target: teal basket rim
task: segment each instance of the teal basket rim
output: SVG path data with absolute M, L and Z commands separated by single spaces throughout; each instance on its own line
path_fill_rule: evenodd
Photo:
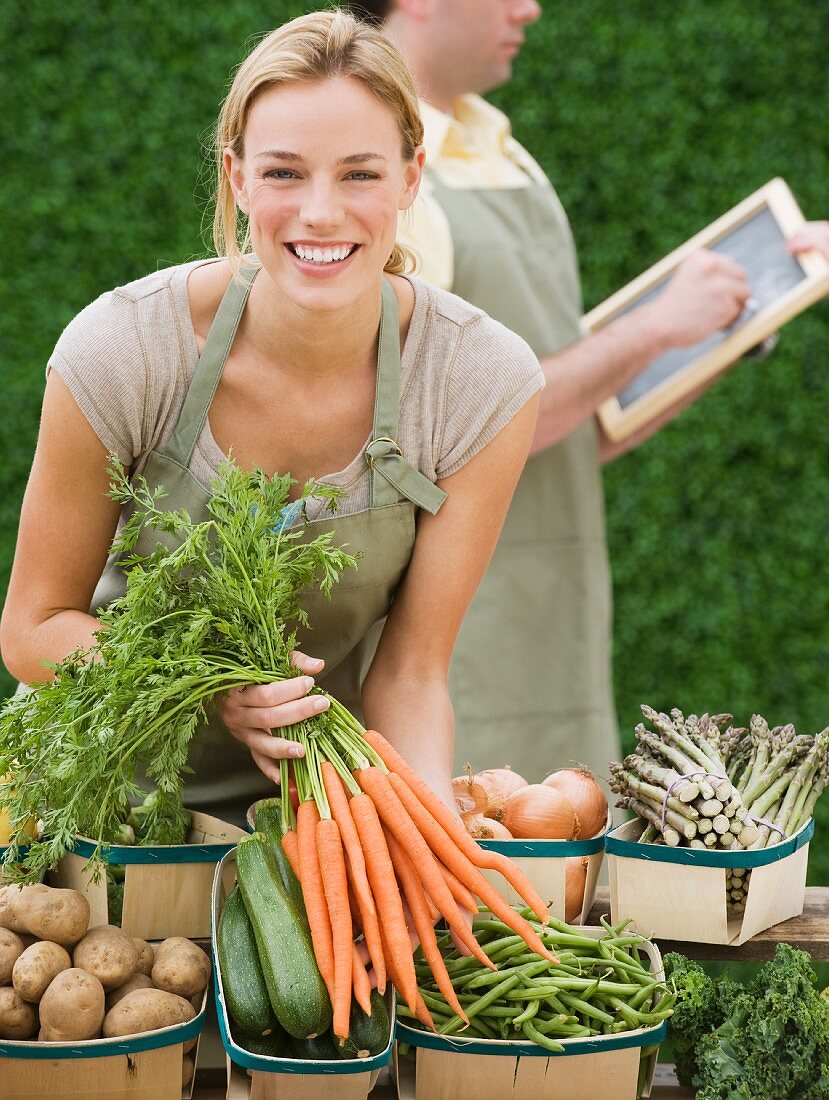
M 603 851 L 605 844 L 605 831 L 595 837 L 583 840 L 540 840 L 506 839 L 481 840 L 477 842 L 482 849 L 499 853 L 513 858 L 530 857 L 555 857 L 564 858 L 576 856 L 589 856 Z
M 787 857 L 808 843 L 814 835 L 814 819 L 810 819 L 796 834 L 781 843 L 764 849 L 731 851 L 698 850 L 685 847 L 671 848 L 665 845 L 657 845 L 619 838 L 616 834 L 624 825 L 613 830 L 605 837 L 605 850 L 610 855 L 659 863 L 669 863 L 694 866 L 725 868 L 752 868 L 769 865 Z
M 243 1068 L 268 1073 L 323 1076 L 339 1076 L 373 1071 L 391 1063 L 396 1021 L 393 1019 L 388 1046 L 380 1054 L 364 1059 L 311 1060 L 289 1058 L 280 1058 L 255 1054 L 239 1046 L 230 1035 L 226 1008 L 218 974 L 218 967 L 214 966 L 213 983 L 220 1034 L 224 1048 L 233 1062 Z
M 661 1043 L 667 1035 L 667 1020 L 650 1028 L 617 1035 L 586 1038 L 574 1038 L 561 1040 L 565 1050 L 560 1052 L 551 1051 L 534 1043 L 504 1040 L 466 1039 L 456 1036 L 443 1036 L 410 1027 L 398 1020 L 396 1026 L 396 1037 L 412 1046 L 457 1053 L 480 1054 L 491 1056 L 532 1056 L 556 1058 L 572 1055 L 590 1054 L 633 1047 L 643 1047 Z
M 100 855 L 103 862 L 115 864 L 171 864 L 216 863 L 237 845 L 235 841 L 231 843 L 169 845 L 162 846 L 120 845 L 112 844 L 102 846 Z M 73 842 L 73 853 L 88 858 L 92 857 L 96 847 L 95 843 L 77 836 Z
M 154 1032 L 142 1034 L 132 1038 L 97 1039 L 73 1043 L 61 1043 L 41 1042 L 36 1040 L 20 1041 L 0 1040 L 0 1057 L 24 1060 L 57 1060 L 80 1059 L 126 1055 L 176 1045 L 197 1037 L 201 1031 L 205 1020 L 207 1000 L 205 995 L 203 1007 L 193 1020 Z

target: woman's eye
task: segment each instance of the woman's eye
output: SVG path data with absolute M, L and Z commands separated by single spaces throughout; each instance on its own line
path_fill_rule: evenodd
M 360 181 L 365 180 L 374 180 L 378 178 L 375 174 L 368 172 L 358 171 L 350 174 L 348 178 Z
M 280 180 L 286 180 L 295 178 L 295 173 L 289 169 L 281 168 L 279 169 L 274 169 L 266 173 L 266 177 Z

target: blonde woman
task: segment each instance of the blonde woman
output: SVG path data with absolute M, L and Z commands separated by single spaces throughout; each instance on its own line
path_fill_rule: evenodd
M 536 359 L 523 341 L 466 303 L 406 275 L 408 258 L 394 240 L 399 213 L 415 201 L 423 167 L 422 128 L 411 78 L 398 53 L 380 33 L 339 12 L 301 17 L 265 37 L 239 68 L 216 127 L 218 186 L 214 236 L 219 256 L 162 270 L 101 296 L 73 320 L 61 336 L 49 363 L 39 439 L 26 495 L 0 641 L 6 666 L 24 683 L 46 679 L 44 664 L 92 642 L 97 610 L 123 589 L 123 572 L 106 554 L 119 520 L 118 506 L 107 498 L 106 458 L 110 451 L 153 484 L 165 484 L 170 506 L 202 511 L 217 464 L 231 451 L 237 464 L 340 486 L 345 492 L 334 520 L 310 510 L 309 523 L 330 526 L 337 539 L 363 552 L 360 564 L 313 613 L 313 658 L 299 653 L 295 681 L 232 691 L 217 701 L 217 717 L 192 742 L 187 802 L 228 816 L 273 787 L 279 759 L 297 747 L 271 732 L 309 716 L 317 700 L 307 696 L 315 677 L 362 706 L 366 722 L 381 729 L 448 801 L 454 723 L 447 692 L 448 662 L 462 617 L 488 562 L 532 438 L 542 377 Z

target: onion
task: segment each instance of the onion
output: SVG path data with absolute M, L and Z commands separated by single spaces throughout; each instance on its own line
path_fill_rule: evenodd
M 580 915 L 583 906 L 589 860 L 586 856 L 567 857 L 565 861 L 565 922 L 570 923 Z
M 528 785 L 526 780 L 511 769 L 509 764 L 500 769 L 489 769 L 476 774 L 472 779 L 486 790 L 488 800 L 487 805 L 483 812 L 486 816 L 498 819 L 503 807 L 506 798 L 515 791 Z
M 506 799 L 500 819 L 514 837 L 525 839 L 574 839 L 579 833 L 579 823 L 575 811 L 567 798 L 555 789 L 537 783 L 518 789 Z
M 580 836 L 585 839 L 594 837 L 605 829 L 607 821 L 608 803 L 604 793 L 592 774 L 585 767 L 576 769 L 562 769 L 554 772 L 543 780 L 543 785 L 559 791 L 572 805 L 580 823 Z
M 494 819 L 476 815 L 471 815 L 465 822 L 472 836 L 479 840 L 512 840 L 513 836 L 503 824 Z M 469 827 L 470 823 L 474 823 L 473 827 Z
M 474 781 L 470 771 L 470 776 L 456 777 L 452 779 L 452 787 L 457 809 L 462 819 L 469 815 L 483 815 L 487 800 L 486 792 L 483 787 Z

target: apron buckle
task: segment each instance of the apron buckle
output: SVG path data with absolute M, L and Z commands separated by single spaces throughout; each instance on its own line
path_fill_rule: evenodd
M 393 439 L 389 437 L 377 437 L 370 442 L 365 451 L 365 456 L 369 466 L 373 471 L 376 460 L 391 454 L 395 454 L 402 457 L 402 451 L 398 443 Z

